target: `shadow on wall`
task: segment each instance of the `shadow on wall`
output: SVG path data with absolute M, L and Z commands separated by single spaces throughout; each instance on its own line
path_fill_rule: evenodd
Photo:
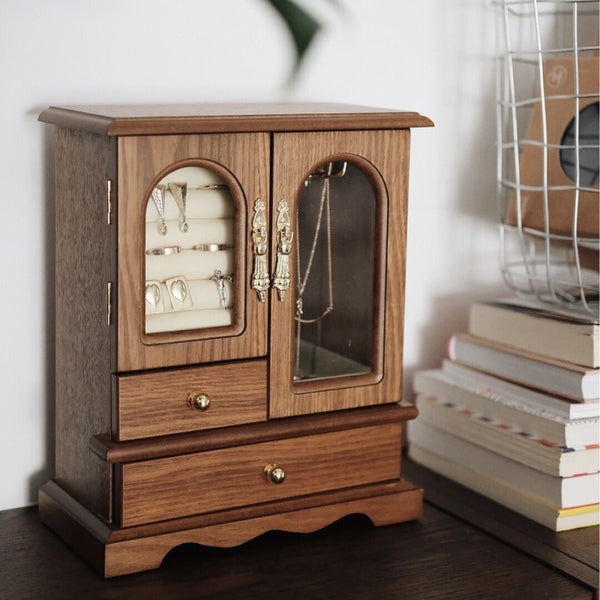
M 410 364 L 404 363 L 403 398 L 411 402 L 413 377 L 416 371 L 439 368 L 446 355 L 447 343 L 452 334 L 466 331 L 470 307 L 473 302 L 511 296 L 512 292 L 502 282 L 497 255 L 492 244 L 498 247 L 499 203 L 497 192 L 496 115 L 496 42 L 490 36 L 496 18 L 495 8 L 474 0 L 459 3 L 439 3 L 440 18 L 435 20 L 437 46 L 446 51 L 432 67 L 438 69 L 440 89 L 444 95 L 445 118 L 436 122 L 443 150 L 452 162 L 453 171 L 440 190 L 443 202 L 452 209 L 448 212 L 456 222 L 464 220 L 464 226 L 454 231 L 450 227 L 440 231 L 449 247 L 454 248 L 448 257 L 477 256 L 477 264 L 452 265 L 452 273 L 458 280 L 452 282 L 452 291 L 444 294 L 442 286 L 448 285 L 450 272 L 437 272 L 441 294 L 427 298 L 429 312 L 423 326 L 418 332 L 415 354 L 410 356 Z M 498 283 L 489 281 L 496 268 Z M 473 235 L 463 235 L 469 225 L 473 230 Z M 484 237 L 487 230 L 494 233 L 494 239 Z M 479 281 L 479 271 L 485 274 L 485 279 Z M 409 254 L 416 249 L 409 248 Z
M 496 166 L 496 69 L 494 41 L 489 39 L 489 33 L 495 20 L 495 10 L 486 3 L 471 0 L 458 5 L 454 3 L 442 3 L 441 8 L 446 14 L 443 20 L 437 22 L 444 27 L 440 33 L 445 40 L 444 45 L 454 55 L 452 60 L 445 59 L 446 70 L 443 74 L 443 85 L 455 112 L 452 122 L 446 124 L 451 135 L 450 139 L 455 140 L 453 152 L 458 154 L 455 163 L 459 176 L 454 179 L 455 185 L 451 193 L 454 197 L 454 203 L 461 212 L 477 219 L 497 223 L 499 214 L 497 197 Z M 465 35 L 457 36 L 455 32 L 466 26 L 469 30 Z M 462 139 L 469 139 L 469 144 L 461 143 Z
M 448 341 L 452 335 L 467 331 L 470 305 L 475 302 L 490 300 L 510 296 L 511 292 L 503 285 L 499 285 L 473 290 L 467 290 L 463 292 L 438 296 L 432 300 L 430 317 L 420 333 L 421 342 L 419 346 L 419 352 L 414 365 L 405 368 L 404 373 L 403 398 L 407 401 L 413 402 L 413 394 L 412 387 L 414 375 L 418 370 L 436 369 L 440 368 L 443 360 L 447 355 L 447 347 Z

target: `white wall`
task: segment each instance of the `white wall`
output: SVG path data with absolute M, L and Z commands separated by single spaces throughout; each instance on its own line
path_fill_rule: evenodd
M 263 0 L 170 0 L 70 1 L 2 0 L 0 7 L 0 144 L 2 293 L 0 297 L 3 396 L 0 405 L 0 510 L 36 502 L 37 487 L 52 475 L 53 440 L 52 171 L 52 128 L 36 122 L 38 112 L 50 104 L 186 102 L 209 100 L 324 100 L 417 110 L 435 120 L 436 128 L 413 131 L 406 298 L 405 365 L 408 391 L 411 374 L 418 368 L 438 366 L 450 332 L 464 328 L 469 301 L 505 293 L 497 267 L 494 126 L 494 16 L 486 0 L 338 0 L 345 10 L 341 16 L 327 0 L 307 0 L 304 5 L 317 9 L 328 25 L 312 49 L 293 89 L 283 89 L 291 59 L 291 46 L 278 19 Z

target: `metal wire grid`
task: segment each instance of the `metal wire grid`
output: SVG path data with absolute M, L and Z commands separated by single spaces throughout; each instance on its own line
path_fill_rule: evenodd
M 599 240 L 597 235 L 585 236 L 578 231 L 578 219 L 581 193 L 591 194 L 594 202 L 600 202 L 596 163 L 595 181 L 590 185 L 581 180 L 581 152 L 591 153 L 592 161 L 598 162 L 598 132 L 589 140 L 583 138 L 580 131 L 580 104 L 598 98 L 599 90 L 582 94 L 579 65 L 581 57 L 599 56 L 598 29 L 600 2 L 592 0 L 502 0 L 495 3 L 499 11 L 499 32 L 504 45 L 498 61 L 497 84 L 498 189 L 500 200 L 500 257 L 502 274 L 507 285 L 520 295 L 533 296 L 545 302 L 567 305 L 573 309 L 597 315 L 599 286 L 598 263 Z M 558 142 L 548 139 L 548 101 L 567 98 L 573 101 L 573 141 L 563 138 Z M 544 84 L 545 62 L 554 56 L 572 59 L 573 87 L 568 94 L 554 95 Z M 572 227 L 570 232 L 557 233 L 551 225 L 549 196 L 556 191 L 569 192 L 572 204 Z M 558 186 L 549 184 L 549 153 L 554 150 L 569 152 L 573 162 L 569 169 L 572 185 Z M 523 181 L 521 158 L 527 145 L 541 147 L 541 185 L 526 185 Z M 523 195 L 534 191 L 542 197 L 543 224 L 542 228 L 530 227 L 523 217 Z M 535 106 L 541 113 L 541 139 L 529 139 L 527 132 Z M 507 219 L 512 204 L 513 219 Z

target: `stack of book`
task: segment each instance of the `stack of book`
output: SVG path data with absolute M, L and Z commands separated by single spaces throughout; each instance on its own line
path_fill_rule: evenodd
M 475 303 L 470 309 L 468 333 L 453 336 L 448 342 L 448 358 L 439 369 L 415 373 L 414 385 L 419 416 L 408 430 L 409 454 L 412 460 L 557 531 L 599 524 L 600 518 L 600 347 L 598 321 L 592 318 L 579 318 L 554 310 L 543 309 L 515 299 L 489 303 Z

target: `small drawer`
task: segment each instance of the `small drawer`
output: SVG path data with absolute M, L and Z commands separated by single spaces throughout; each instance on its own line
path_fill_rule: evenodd
M 121 441 L 264 421 L 267 414 L 267 364 L 265 359 L 170 370 L 148 373 L 116 376 L 117 387 L 116 438 Z
M 401 423 L 386 424 L 251 444 L 159 459 L 123 464 L 119 470 L 121 523 L 124 527 L 187 516 L 373 483 L 399 479 L 401 456 Z

